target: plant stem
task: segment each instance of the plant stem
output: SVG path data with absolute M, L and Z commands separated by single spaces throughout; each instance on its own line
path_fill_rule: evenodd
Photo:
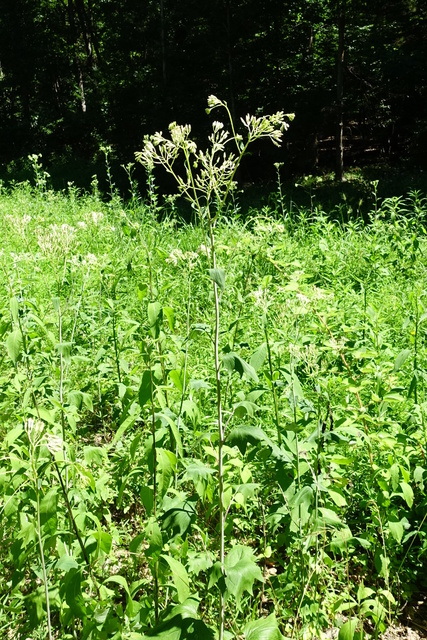
M 279 447 L 282 443 L 282 438 L 280 428 L 280 423 L 278 409 L 278 403 L 276 391 L 275 382 L 273 379 L 273 371 L 271 351 L 269 339 L 268 326 L 268 318 L 266 313 L 264 316 L 264 330 L 267 348 L 267 352 L 268 358 L 271 387 L 273 397 L 275 414 L 275 418 Z
M 51 618 L 48 581 L 46 567 L 41 530 L 40 501 L 39 479 L 34 459 L 35 452 L 34 451 L 34 444 L 30 442 L 31 460 L 34 484 L 36 494 L 37 522 L 37 536 L 41 562 L 43 575 L 43 580 L 46 602 L 47 625 L 48 633 L 48 639 L 52 640 Z

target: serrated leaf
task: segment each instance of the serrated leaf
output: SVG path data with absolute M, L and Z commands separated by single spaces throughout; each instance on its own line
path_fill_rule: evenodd
M 190 574 L 195 575 L 199 575 L 202 571 L 205 572 L 213 566 L 213 554 L 208 551 L 199 552 L 195 551 L 189 550 L 187 558 L 188 564 L 188 570 Z
M 6 348 L 9 356 L 15 365 L 22 350 L 23 344 L 22 334 L 20 330 L 16 329 L 10 333 L 6 341 Z
M 241 545 L 235 545 L 228 554 L 225 559 L 225 582 L 227 591 L 227 595 L 233 595 L 235 599 L 238 610 L 241 610 L 241 601 L 243 593 L 246 591 L 252 594 L 254 580 L 263 581 L 262 573 L 260 568 L 256 563 L 253 551 L 248 547 Z
M 174 558 L 162 554 L 162 558 L 167 562 L 171 570 L 173 582 L 177 590 L 178 598 L 179 602 L 182 603 L 187 599 L 190 594 L 189 581 L 188 575 L 186 570 L 184 566 L 179 561 Z
M 245 640 L 281 640 L 283 637 L 278 627 L 277 621 L 274 613 L 266 618 L 262 618 L 258 620 L 247 623 L 244 629 L 244 636 Z
M 209 269 L 209 275 L 212 281 L 217 284 L 217 285 L 221 291 L 225 291 L 225 271 L 222 269 L 217 268 L 213 269 Z

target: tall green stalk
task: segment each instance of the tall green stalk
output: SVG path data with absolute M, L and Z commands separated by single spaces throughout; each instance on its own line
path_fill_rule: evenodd
M 292 115 L 279 112 L 271 116 L 258 117 L 247 115 L 242 122 L 247 131 L 245 140 L 236 130 L 228 104 L 211 95 L 208 100 L 208 115 L 213 109 L 223 108 L 226 113 L 231 133 L 226 130 L 222 122 L 214 121 L 212 125 L 213 131 L 209 138 L 209 148 L 205 151 L 198 150 L 196 143 L 190 138 L 191 125 L 182 126 L 172 123 L 169 127 L 170 137 L 166 138 L 161 132 L 145 139 L 143 150 L 135 155 L 137 160 L 143 164 L 150 177 L 155 165 L 160 165 L 173 176 L 178 186 L 179 193 L 189 201 L 197 214 L 205 236 L 206 255 L 210 270 L 209 274 L 213 283 L 214 305 L 214 339 L 213 343 L 216 389 L 216 416 L 218 439 L 217 453 L 218 473 L 218 496 L 220 532 L 219 559 L 222 574 L 225 574 L 225 542 L 226 512 L 224 506 L 224 453 L 225 431 L 223 416 L 220 346 L 220 304 L 222 292 L 225 287 L 225 272 L 217 267 L 215 240 L 215 226 L 221 216 L 229 196 L 235 187 L 234 179 L 242 159 L 251 143 L 263 137 L 269 138 L 275 145 L 280 146 L 283 133 L 288 127 L 285 117 L 292 119 Z M 223 594 L 220 589 L 219 604 L 219 640 L 223 640 L 225 628 L 225 603 Z M 185 176 L 184 179 L 175 164 L 180 155 L 183 159 Z M 228 152 L 230 144 L 236 151 Z

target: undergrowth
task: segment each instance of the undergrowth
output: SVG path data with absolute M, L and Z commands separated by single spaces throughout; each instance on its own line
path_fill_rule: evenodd
M 317 207 L 290 211 L 277 195 L 275 209 L 253 210 L 243 224 L 231 206 L 214 219 L 215 243 L 206 242 L 204 208 L 197 223 L 185 224 L 159 206 L 151 174 L 151 200 L 142 203 L 134 187 L 131 205 L 124 206 L 111 185 L 111 202 L 103 203 L 95 187 L 91 195 L 80 194 L 71 184 L 67 192 L 53 193 L 40 165 L 37 185 L 21 184 L 0 193 L 1 254 L 0 325 L 1 536 L 0 624 L 4 637 L 80 639 L 205 638 L 225 637 L 250 639 L 321 638 L 329 627 L 340 627 L 340 639 L 379 637 L 414 591 L 425 588 L 426 536 L 426 285 L 426 201 L 417 191 L 406 197 L 377 200 L 368 220 L 345 221 Z M 223 427 L 218 431 L 218 374 Z

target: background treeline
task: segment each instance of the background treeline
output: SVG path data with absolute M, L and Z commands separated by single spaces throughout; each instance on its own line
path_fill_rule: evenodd
M 424 166 L 427 141 L 427 7 L 425 0 L 184 0 L 0 0 L 0 162 L 12 172 L 19 168 L 17 161 L 32 153 L 43 153 L 44 162 L 68 166 L 67 179 L 79 179 L 77 171 L 99 159 L 101 146 L 110 144 L 117 162 L 130 162 L 144 135 L 166 127 L 170 121 L 190 122 L 197 136 L 203 136 L 209 123 L 204 113 L 207 95 L 213 93 L 228 101 L 234 115 L 281 110 L 297 113 L 287 137 L 288 147 L 278 152 L 257 150 L 244 168 L 246 181 L 269 178 L 273 161 L 285 159 L 290 171 L 298 173 L 337 169 L 337 147 L 342 133 L 345 165 L 407 160 L 413 166 Z

